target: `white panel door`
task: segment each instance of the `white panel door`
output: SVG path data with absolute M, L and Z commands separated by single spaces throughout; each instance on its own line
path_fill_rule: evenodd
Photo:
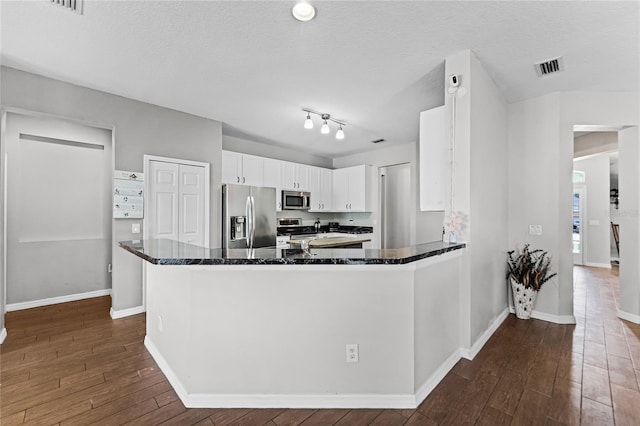
M 148 227 L 148 235 L 144 238 L 165 238 L 177 240 L 179 239 L 178 217 L 179 213 L 178 207 L 179 197 L 179 168 L 178 164 L 155 161 L 149 161 L 149 176 L 147 177 L 149 184 L 149 212 L 146 216 L 150 219 Z
M 178 221 L 179 233 L 178 237 L 179 241 L 200 246 L 205 246 L 205 219 L 204 215 L 205 209 L 204 205 L 205 201 L 205 171 L 203 167 L 182 164 L 178 166 L 180 180 L 179 183 L 179 212 Z

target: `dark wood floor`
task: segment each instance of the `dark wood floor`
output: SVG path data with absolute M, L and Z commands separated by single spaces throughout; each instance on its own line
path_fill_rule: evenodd
M 417 410 L 185 409 L 166 379 L 143 346 L 144 314 L 117 320 L 109 319 L 110 298 L 105 297 L 9 313 L 5 319 L 9 335 L 0 350 L 0 425 L 104 424 L 245 425 L 406 425 L 467 424 L 490 425 L 512 424 L 553 425 L 640 425 L 640 326 L 617 319 L 617 273 L 603 269 L 576 268 L 575 311 L 578 325 L 558 325 L 537 320 L 523 321 L 510 316 L 473 361 L 461 360 Z

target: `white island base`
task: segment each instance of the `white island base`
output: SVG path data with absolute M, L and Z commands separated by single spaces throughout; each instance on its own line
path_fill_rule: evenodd
M 146 346 L 186 407 L 357 408 L 416 408 L 460 358 L 460 272 L 463 249 L 409 263 L 398 265 L 158 265 L 146 262 L 147 320 Z M 347 362 L 346 347 L 350 344 L 358 344 L 359 362 Z

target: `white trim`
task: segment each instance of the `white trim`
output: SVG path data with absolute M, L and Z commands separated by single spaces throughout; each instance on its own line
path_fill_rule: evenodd
M 461 350 L 456 350 L 445 360 L 423 384 L 416 390 L 415 397 L 415 407 L 419 406 L 455 365 L 461 359 Z
M 0 345 L 2 344 L 7 336 L 7 333 L 6 328 L 2 328 L 2 330 L 0 330 Z
M 592 267 L 596 267 L 610 269 L 612 268 L 611 263 L 601 263 L 591 262 L 587 262 L 586 261 L 585 266 Z
M 469 360 L 473 360 L 483 347 L 490 338 L 500 326 L 508 316 L 510 311 L 510 308 L 505 308 L 495 319 L 491 325 L 476 341 L 471 348 L 461 348 L 460 351 L 461 356 Z
M 21 310 L 44 306 L 92 298 L 97 297 L 107 296 L 111 294 L 111 289 L 103 289 L 90 292 L 74 294 L 43 299 L 32 301 L 23 302 L 8 304 L 6 306 L 6 312 Z
M 455 351 L 421 387 L 414 395 L 409 394 L 401 395 L 357 394 L 337 395 L 333 394 L 319 395 L 273 394 L 234 394 L 230 395 L 220 394 L 189 394 L 168 363 L 147 335 L 143 343 L 168 380 L 186 408 L 192 408 L 332 408 L 380 408 L 415 409 L 419 404 L 456 363 L 459 359 L 459 352 Z
M 542 312 L 534 310 L 531 315 L 531 318 L 537 319 L 558 324 L 576 324 L 575 316 L 571 315 L 555 315 Z M 511 306 L 509 309 L 510 313 L 515 313 L 515 309 Z
M 112 306 L 110 312 L 110 317 L 113 319 L 117 319 L 126 317 L 146 312 L 145 306 L 139 306 L 116 311 Z
M 622 319 L 628 321 L 638 324 L 640 324 L 640 315 L 634 314 L 628 312 L 622 311 L 618 309 L 617 316 Z

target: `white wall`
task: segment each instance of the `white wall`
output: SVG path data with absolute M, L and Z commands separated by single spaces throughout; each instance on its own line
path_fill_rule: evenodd
M 111 187 L 112 139 L 111 130 L 85 126 L 63 120 L 8 113 L 6 134 L 8 167 L 7 220 L 7 304 L 36 301 L 41 299 L 72 295 L 112 288 L 108 265 L 111 261 Z M 20 134 L 34 135 L 91 144 L 94 148 L 63 145 L 20 138 Z
M 463 261 L 461 285 L 462 311 L 462 346 L 471 349 L 507 307 L 507 290 L 505 276 L 505 259 L 507 248 L 506 224 L 507 220 L 508 168 L 507 105 L 506 101 L 477 58 L 468 50 L 446 58 L 445 68 L 447 76 L 453 74 L 459 75 L 461 84 L 456 95 L 455 138 L 455 176 L 453 200 L 453 209 L 461 213 L 465 220 L 458 239 L 468 243 L 468 254 Z M 445 100 L 447 123 L 451 123 L 454 99 L 452 94 L 447 94 Z M 447 135 L 451 138 L 451 126 L 448 125 Z M 451 197 L 451 189 L 447 188 L 447 198 Z
M 604 267 L 610 268 L 610 206 L 609 201 L 610 187 L 609 154 L 601 154 L 587 158 L 574 161 L 574 170 L 585 172 L 586 200 L 583 230 L 586 230 L 583 246 L 584 263 L 588 266 Z
M 113 128 L 114 169 L 139 172 L 143 171 L 143 155 L 148 154 L 211 163 L 211 230 L 210 239 L 212 246 L 220 246 L 220 217 L 221 157 L 222 139 L 220 122 L 144 103 L 118 96 L 58 81 L 6 67 L 1 67 L 1 106 L 48 114 L 88 124 L 94 123 L 104 128 Z M 140 221 L 132 219 L 120 219 L 113 222 L 113 244 L 112 304 L 116 311 L 137 307 L 142 304 L 142 264 L 140 259 L 133 256 L 117 246 L 118 241 L 140 238 L 140 234 L 131 234 L 131 224 Z
M 379 192 L 379 167 L 409 163 L 411 168 L 411 190 L 410 218 L 412 231 L 410 245 L 441 240 L 443 216 L 442 212 L 423 212 L 419 210 L 417 147 L 416 142 L 407 143 L 361 153 L 333 159 L 333 168 L 340 168 L 363 164 L 373 165 L 372 182 L 374 199 L 372 204 L 375 210 L 371 215 L 371 220 L 376 236 L 380 235 L 379 211 L 380 207 Z
M 558 275 L 543 287 L 538 297 L 535 310 L 544 315 L 546 319 L 558 322 L 573 322 L 573 265 L 571 241 L 571 208 L 573 153 L 573 126 L 577 124 L 604 125 L 638 125 L 638 94 L 632 93 L 561 92 L 515 103 L 509 105 L 509 214 L 508 239 L 510 247 L 521 246 L 526 243 L 549 251 Z M 528 236 L 528 224 L 539 224 L 543 226 L 543 236 Z M 629 259 L 634 265 L 638 259 Z
M 640 140 L 638 127 L 620 131 L 618 136 L 620 149 L 619 162 L 619 179 L 620 201 L 618 216 L 620 228 L 620 284 L 619 315 L 625 319 L 640 323 L 640 261 L 640 193 Z

